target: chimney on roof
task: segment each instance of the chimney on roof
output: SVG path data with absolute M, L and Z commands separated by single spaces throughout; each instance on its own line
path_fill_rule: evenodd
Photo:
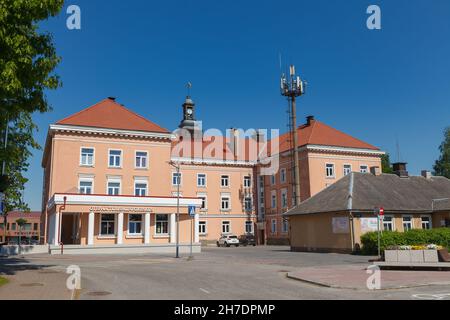
M 308 126 L 312 124 L 310 123 L 315 120 L 314 116 L 312 115 L 306 117 L 307 123 Z
M 370 167 L 370 170 L 371 174 L 375 175 L 373 176 L 377 176 L 381 175 L 382 171 L 381 173 L 381 170 L 379 166 L 372 166 L 374 167 Z
M 116 97 L 111 97 L 111 96 L 107 98 L 110 100 L 115 101 L 116 99 Z
M 406 178 L 409 177 L 409 176 L 406 165 L 408 164 L 404 162 L 396 162 L 398 163 L 393 163 L 393 170 L 394 174 L 395 174 L 402 178 Z
M 238 157 L 239 153 L 239 130 L 235 128 L 230 128 L 230 142 L 234 157 Z
M 432 176 L 431 171 L 426 170 L 422 170 L 421 173 L 422 176 L 427 179 L 431 179 Z

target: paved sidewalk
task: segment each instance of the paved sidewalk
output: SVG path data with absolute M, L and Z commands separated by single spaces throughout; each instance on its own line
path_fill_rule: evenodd
M 368 273 L 366 268 L 370 265 L 334 265 L 336 266 L 314 267 L 307 267 L 288 273 L 289 278 L 306 282 L 321 286 L 333 288 L 352 289 L 363 289 L 368 290 L 367 285 L 367 280 L 374 272 Z M 442 271 L 405 271 L 381 270 L 381 289 L 393 289 L 410 288 L 434 285 L 450 285 L 450 272 Z
M 38 266 L 37 267 L 31 266 L 27 263 L 20 263 L 20 259 L 14 259 L 14 263 L 8 264 L 8 260 L 2 258 L 0 272 L 1 276 L 8 279 L 10 282 L 0 287 L 0 300 L 37 300 L 41 299 L 50 300 L 67 300 L 72 298 L 72 291 L 68 290 L 66 286 L 66 281 L 69 275 L 65 273 L 65 269 L 60 267 Z

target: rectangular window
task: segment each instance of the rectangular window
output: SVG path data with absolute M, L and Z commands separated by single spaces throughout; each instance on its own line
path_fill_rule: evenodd
M 128 217 L 129 217 L 128 228 L 128 233 L 131 235 L 141 235 L 142 233 L 142 215 L 140 214 L 129 214 Z
M 271 183 L 273 186 L 276 182 L 276 175 L 274 174 L 272 175 L 271 176 Z
M 282 208 L 287 208 L 288 204 L 287 193 L 287 189 L 282 189 L 281 192 L 281 202 Z
M 197 194 L 198 198 L 200 198 L 202 200 L 202 204 L 200 209 L 203 210 L 207 210 L 207 195 L 205 194 Z
M 431 218 L 428 216 L 424 216 L 422 217 L 421 218 L 421 223 L 422 229 L 431 229 Z
M 229 187 L 229 176 L 227 175 L 222 175 L 221 178 L 221 187 Z
M 120 150 L 110 150 L 109 153 L 109 167 L 114 167 L 118 168 L 121 167 L 121 161 L 122 151 Z
M 156 217 L 156 235 L 168 235 L 169 230 L 169 226 L 168 215 L 166 214 L 157 214 Z
M 207 222 L 205 221 L 199 221 L 199 226 L 198 224 L 199 228 L 199 234 L 204 235 L 207 233 Z
M 31 231 L 32 229 L 32 225 L 31 223 L 27 223 L 23 225 L 22 230 L 27 231 Z
M 135 158 L 135 167 L 138 168 L 147 168 L 148 153 L 143 151 L 136 151 Z
M 369 172 L 368 167 L 367 165 L 361 165 L 360 168 L 360 172 L 363 173 L 367 173 Z
M 252 209 L 252 198 L 250 197 L 245 197 L 244 202 L 245 211 L 251 211 Z
M 120 193 L 120 182 L 108 182 L 108 195 L 119 195 Z
M 251 177 L 249 176 L 244 176 L 244 187 L 246 188 L 250 188 L 251 186 Z
M 181 173 L 173 172 L 172 175 L 172 185 L 176 186 L 177 185 L 181 185 Z
M 229 234 L 231 232 L 230 221 L 222 221 L 222 234 Z
M 352 169 L 351 165 L 347 164 L 345 164 L 343 168 L 343 172 L 344 176 L 345 176 L 351 173 Z
M 94 149 L 92 148 L 81 148 L 81 155 L 80 164 L 83 166 L 93 166 L 94 164 Z
M 412 217 L 403 217 L 403 227 L 404 231 L 407 231 L 412 229 Z
M 135 182 L 135 196 L 146 196 L 147 194 L 147 183 L 143 182 Z
M 92 194 L 93 192 L 93 184 L 92 180 L 80 180 L 79 185 L 79 193 L 82 194 Z
M 334 178 L 335 176 L 335 168 L 334 164 L 326 164 L 326 177 L 329 178 Z
M 34 223 L 33 228 L 34 231 L 37 231 L 38 229 L 38 223 Z
M 276 191 L 273 191 L 271 195 L 271 208 L 275 209 L 277 208 L 277 204 Z
M 245 221 L 245 233 L 250 234 L 254 233 L 253 232 L 253 222 L 251 221 Z
M 11 226 L 11 230 L 15 231 L 16 229 L 16 223 L 12 223 Z
M 222 211 L 228 211 L 230 208 L 230 200 L 229 196 L 222 196 L 221 199 L 221 207 Z
M 271 222 L 271 233 L 276 233 L 277 225 L 276 219 L 272 219 Z
M 287 219 L 283 219 L 282 226 L 282 233 L 288 233 L 289 225 L 288 221 Z
M 197 174 L 197 186 L 200 187 L 205 187 L 206 185 L 206 174 L 202 174 L 201 173 Z
M 280 177 L 281 183 L 286 183 L 286 169 L 284 168 L 282 169 L 281 169 L 280 173 Z
M 263 190 L 264 188 L 264 176 L 259 176 L 259 181 L 260 189 Z
M 388 231 L 393 231 L 394 229 L 393 221 L 393 217 L 391 216 L 384 216 L 383 223 L 383 230 Z
M 115 234 L 115 214 L 101 214 L 101 218 L 100 235 L 105 236 L 114 236 Z

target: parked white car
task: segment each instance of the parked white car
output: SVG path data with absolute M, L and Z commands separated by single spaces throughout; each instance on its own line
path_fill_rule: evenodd
M 237 236 L 235 235 L 223 235 L 225 236 L 221 236 L 221 238 L 217 241 L 217 245 L 218 247 L 223 246 L 229 247 L 232 245 L 236 246 L 237 248 L 239 245 L 239 240 Z

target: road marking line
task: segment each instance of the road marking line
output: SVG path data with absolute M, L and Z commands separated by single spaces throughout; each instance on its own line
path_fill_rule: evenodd
M 209 294 L 211 293 L 207 290 L 202 288 L 199 288 L 201 291 L 207 294 Z

